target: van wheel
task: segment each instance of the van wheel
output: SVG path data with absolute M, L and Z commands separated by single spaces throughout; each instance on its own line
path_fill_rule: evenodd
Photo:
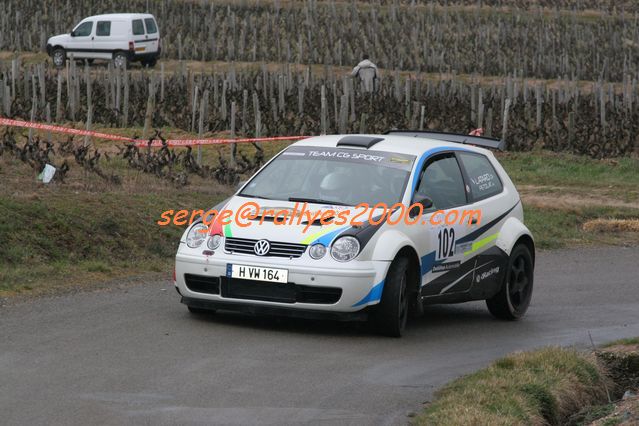
M 392 262 L 385 281 L 382 296 L 380 303 L 376 306 L 372 315 L 372 319 L 377 331 L 384 335 L 392 337 L 401 337 L 405 329 L 408 317 L 409 303 L 408 283 L 409 269 L 409 260 L 404 257 L 399 257 Z
M 127 54 L 123 52 L 115 52 L 113 56 L 113 64 L 115 68 L 127 69 L 128 65 L 128 61 L 129 62 Z
M 152 60 L 143 61 L 141 62 L 143 67 L 154 68 L 157 63 L 157 59 L 150 59 Z
M 57 68 L 61 68 L 65 66 L 66 60 L 66 53 L 64 49 L 59 47 L 54 49 L 51 55 L 54 64 Z
M 499 319 L 510 320 L 516 320 L 521 318 L 527 310 L 530 303 L 532 294 L 534 273 L 532 256 L 528 248 L 522 244 L 515 246 L 509 257 L 508 267 L 505 274 L 500 291 L 493 297 L 486 301 L 488 309 L 492 315 Z

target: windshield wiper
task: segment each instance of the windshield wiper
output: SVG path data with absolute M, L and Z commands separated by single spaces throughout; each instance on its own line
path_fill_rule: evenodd
M 290 197 L 287 201 L 296 202 L 310 203 L 323 204 L 328 204 L 344 206 L 350 206 L 350 204 L 342 203 L 342 202 L 326 200 L 309 198 L 295 197 Z
M 263 199 L 268 200 L 272 200 L 272 198 L 257 195 L 243 194 L 237 194 L 242 197 L 253 198 Z

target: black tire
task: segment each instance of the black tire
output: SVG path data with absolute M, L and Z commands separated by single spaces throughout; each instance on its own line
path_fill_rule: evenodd
M 154 58 L 154 59 L 143 61 L 141 62 L 143 67 L 154 68 L 157 63 L 157 59 Z
M 51 56 L 54 66 L 55 66 L 59 69 L 64 67 L 65 66 L 67 57 L 66 56 L 66 52 L 63 48 L 59 47 L 56 48 L 52 50 Z
M 207 315 L 214 314 L 216 311 L 212 309 L 208 309 L 198 308 L 190 306 L 187 307 L 191 314 L 200 315 Z
M 534 265 L 531 253 L 527 246 L 523 244 L 515 246 L 510 255 L 507 269 L 500 290 L 493 298 L 486 300 L 488 309 L 492 315 L 499 319 L 510 320 L 517 320 L 524 316 L 530 304 L 533 289 L 534 273 Z
M 112 61 L 115 68 L 120 68 L 124 69 L 128 68 L 129 64 L 129 59 L 128 54 L 122 51 L 118 51 L 113 54 L 113 59 Z
M 386 278 L 380 303 L 376 307 L 372 314 L 372 321 L 377 331 L 381 334 L 391 337 L 401 337 L 405 330 L 408 316 L 409 304 L 408 280 L 409 274 L 409 260 L 404 257 L 399 257 L 392 262 Z

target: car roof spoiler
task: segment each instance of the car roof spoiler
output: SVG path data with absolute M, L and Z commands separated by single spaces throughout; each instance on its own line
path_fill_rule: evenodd
M 368 149 L 372 146 L 384 140 L 384 138 L 372 136 L 358 135 L 350 135 L 341 138 L 338 142 L 336 146 L 349 146 L 360 147 Z
M 457 143 L 466 144 L 492 149 L 496 149 L 500 151 L 505 151 L 505 141 L 497 139 L 479 136 L 433 131 L 408 130 L 388 130 L 385 134 L 433 139 L 438 140 Z

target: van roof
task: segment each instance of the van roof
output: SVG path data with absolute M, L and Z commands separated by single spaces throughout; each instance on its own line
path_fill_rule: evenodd
M 94 19 L 108 19 L 115 20 L 140 19 L 144 18 L 153 17 L 154 18 L 152 14 L 146 13 L 114 13 L 110 14 L 105 14 L 90 16 L 83 19 L 83 20 Z

